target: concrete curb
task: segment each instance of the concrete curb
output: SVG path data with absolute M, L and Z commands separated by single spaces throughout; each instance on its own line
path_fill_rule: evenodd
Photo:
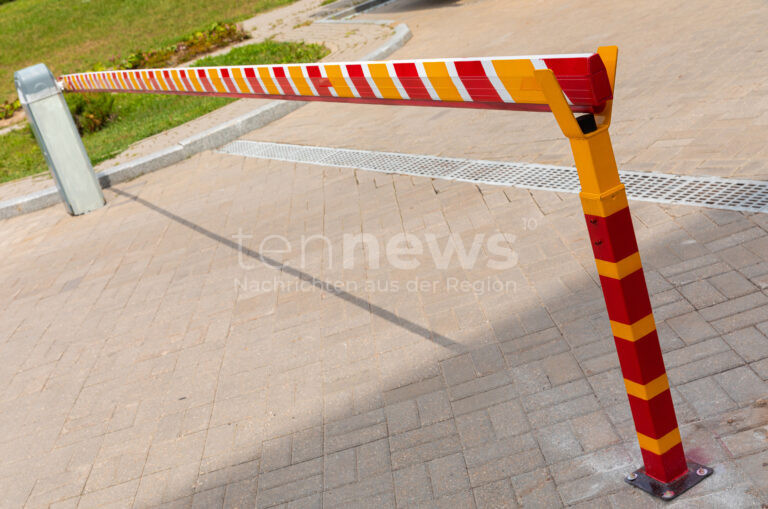
M 392 0 L 369 0 L 369 1 L 361 3 L 335 13 L 327 17 L 328 20 L 339 20 L 350 17 L 388 2 Z
M 252 111 L 187 138 L 174 145 L 150 154 L 102 171 L 96 174 L 103 189 L 161 169 L 190 157 L 200 152 L 217 148 L 249 132 L 262 127 L 289 114 L 309 103 L 276 100 L 271 102 Z M 56 187 L 52 187 L 34 193 L 0 202 L 0 219 L 6 219 L 52 206 L 61 201 Z M 395 27 L 393 36 L 382 46 L 365 56 L 362 60 L 381 60 L 402 47 L 413 35 L 406 24 L 400 24 Z

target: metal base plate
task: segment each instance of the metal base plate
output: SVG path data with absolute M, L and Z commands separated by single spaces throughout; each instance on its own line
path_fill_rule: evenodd
M 684 475 L 667 484 L 661 482 L 647 475 L 644 467 L 639 469 L 625 477 L 625 482 L 642 490 L 656 497 L 666 501 L 672 500 L 689 489 L 694 486 L 713 473 L 713 469 L 694 462 L 687 462 L 688 468 L 688 472 Z

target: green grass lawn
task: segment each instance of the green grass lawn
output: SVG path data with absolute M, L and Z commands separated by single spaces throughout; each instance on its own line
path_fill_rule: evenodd
M 124 57 L 133 50 L 161 48 L 178 41 L 189 34 L 209 26 L 214 21 L 233 21 L 242 20 L 269 9 L 294 2 L 295 0 L 17 0 L 0 5 L 0 102 L 15 95 L 12 75 L 14 71 L 41 62 L 46 64 L 55 75 L 87 70 L 114 57 Z
M 143 94 L 115 94 L 115 105 L 117 119 L 101 130 L 83 136 L 84 145 L 94 165 L 112 157 L 124 150 L 134 142 L 176 126 L 230 103 L 233 99 L 223 98 Z M 314 44 L 276 42 L 268 40 L 263 42 L 236 48 L 224 55 L 202 59 L 196 65 L 203 66 L 261 64 L 271 64 L 297 62 L 315 62 L 328 54 L 329 50 L 323 46 Z M 45 171 L 47 166 L 28 126 L 0 137 L 0 183 Z M 22 3 L 29 0 L 16 0 Z

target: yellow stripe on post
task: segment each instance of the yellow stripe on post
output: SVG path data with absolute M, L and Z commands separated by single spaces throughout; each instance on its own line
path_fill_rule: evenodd
M 464 102 L 448 71 L 447 66 L 444 62 L 424 62 L 423 65 L 429 80 L 439 97 L 442 101 L 453 102 Z
M 156 71 L 155 74 L 157 81 L 160 86 L 162 90 L 167 91 L 171 90 L 171 87 L 166 82 L 166 78 L 163 73 L 162 71 Z
M 619 338 L 634 342 L 655 330 L 655 321 L 652 313 L 648 314 L 648 315 L 632 324 L 625 324 L 611 320 L 610 323 L 613 335 Z
M 257 68 L 260 77 L 266 88 L 268 93 L 272 95 L 281 95 L 270 74 L 268 68 L 264 67 Z
M 182 91 L 188 91 L 182 81 L 179 72 L 176 70 L 170 70 L 170 74 L 173 81 L 176 86 L 177 90 Z
M 288 75 L 295 87 L 298 91 L 300 95 L 305 96 L 313 96 L 312 91 L 304 77 L 302 69 L 300 66 L 288 66 Z
M 515 102 L 542 104 L 548 104 L 542 89 L 534 75 L 534 68 L 531 60 L 492 60 L 493 66 L 499 79 Z
M 241 69 L 237 68 L 231 68 L 231 75 L 233 80 L 240 92 L 247 94 L 251 92 L 246 82 L 242 73 Z
M 370 64 L 369 66 L 370 75 L 377 87 L 383 98 L 388 99 L 403 99 L 389 74 L 386 64 Z
M 147 71 L 141 71 L 141 76 L 145 84 L 147 90 L 154 90 L 154 86 L 150 80 L 149 75 Z
M 676 428 L 657 440 L 638 432 L 637 434 L 640 447 L 645 450 L 660 455 L 665 453 L 675 446 L 681 443 L 681 436 L 678 428 Z
M 608 217 L 616 212 L 628 207 L 628 203 L 624 185 L 621 184 L 601 193 L 591 193 L 581 192 L 580 197 L 584 213 L 600 217 Z
M 131 81 L 133 85 L 136 90 L 141 90 L 141 86 L 139 84 L 137 79 L 136 78 L 136 74 L 133 72 L 129 72 L 129 78 Z
M 665 373 L 645 385 L 624 379 L 626 390 L 628 394 L 646 401 L 650 400 L 669 389 L 668 379 L 666 373 Z
M 628 256 L 618 262 L 611 262 L 599 259 L 595 259 L 598 273 L 598 275 L 614 279 L 622 279 L 642 268 L 642 264 L 639 252 L 636 252 Z
M 188 79 L 196 92 L 205 92 L 204 88 L 198 79 L 197 74 L 194 69 L 186 72 Z
M 350 98 L 355 96 L 346 81 L 339 65 L 326 65 L 325 68 L 327 76 L 330 81 L 332 86 L 339 97 L 345 97 Z
M 222 93 L 227 93 L 228 91 L 220 78 L 216 69 L 207 69 L 207 75 L 209 79 L 213 85 L 216 91 Z

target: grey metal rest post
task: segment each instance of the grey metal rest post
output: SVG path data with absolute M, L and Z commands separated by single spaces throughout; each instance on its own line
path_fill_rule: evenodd
M 72 215 L 81 215 L 102 207 L 105 203 L 102 191 L 62 93 L 49 69 L 42 63 L 15 72 L 14 77 L 18 95 L 32 129 L 53 176 L 61 198 L 68 212 Z

